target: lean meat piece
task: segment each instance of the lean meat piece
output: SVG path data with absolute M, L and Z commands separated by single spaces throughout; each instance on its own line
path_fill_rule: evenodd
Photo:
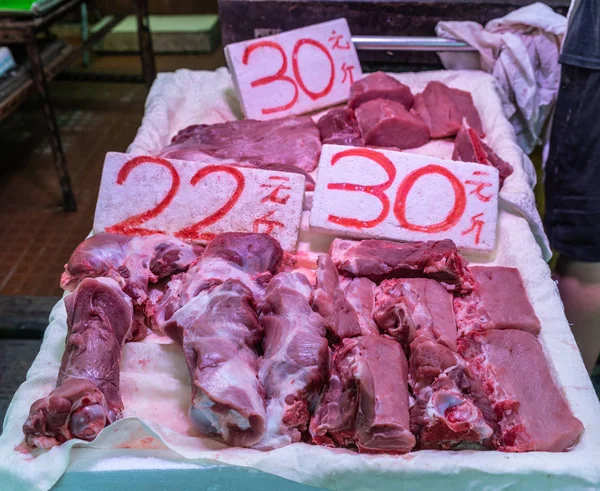
M 331 244 L 329 252 L 336 267 L 342 275 L 350 277 L 366 277 L 377 283 L 387 278 L 412 277 L 430 277 L 442 283 L 449 291 L 467 292 L 472 289 L 474 282 L 465 260 L 459 254 L 455 244 L 449 239 L 437 241 L 403 243 L 385 240 L 368 240 L 356 241 L 341 239 L 335 239 Z
M 487 145 L 480 138 L 476 131 L 464 121 L 456 137 L 452 160 L 467 162 L 475 162 L 494 167 L 499 171 L 500 185 L 502 185 L 504 181 L 513 171 L 513 167 L 508 163 L 503 160 Z
M 326 380 L 329 360 L 329 351 L 324 321 L 320 315 L 312 311 L 309 302 L 311 286 L 305 276 L 299 273 L 280 273 L 273 278 L 266 289 L 260 317 L 260 322 L 264 330 L 264 355 L 260 362 L 258 378 L 265 390 L 267 426 L 264 437 L 253 447 L 264 450 L 271 449 L 300 441 L 302 435 L 308 428 L 310 413 L 315 407 Z
M 171 318 L 176 311 L 190 301 L 203 290 L 230 279 L 235 279 L 240 281 L 252 291 L 258 301 L 266 284 L 279 269 L 283 258 L 283 252 L 278 242 L 267 234 L 260 234 L 231 232 L 221 234 L 209 243 L 200 259 L 187 272 L 174 276 L 169 283 L 166 291 L 156 306 L 152 322 L 154 328 L 160 330 L 163 323 Z
M 125 295 L 116 281 L 108 278 L 87 278 L 82 280 L 74 292 L 65 298 L 68 331 L 56 389 L 48 396 L 38 400 L 31 407 L 29 416 L 23 427 L 26 444 L 47 449 L 73 438 L 78 438 L 89 441 L 93 440 L 104 427 L 120 418 L 123 406 L 119 389 L 121 351 L 132 327 L 133 311 L 131 299 Z
M 352 278 L 340 277 L 340 285 L 348 301 L 357 313 L 359 324 L 363 335 L 372 334 L 378 334 L 379 331 L 373 319 L 373 315 L 375 307 L 375 290 L 376 286 L 372 281 L 367 278 Z
M 317 126 L 319 130 L 322 144 L 335 144 L 353 146 L 363 146 L 364 144 L 353 109 L 345 108 L 336 108 L 332 109 L 319 119 Z
M 407 348 L 416 337 L 425 337 L 443 345 L 453 351 L 457 350 L 457 333 L 452 304 L 452 295 L 441 284 L 434 280 L 423 278 L 411 278 L 409 279 L 393 279 L 385 280 L 377 287 L 374 319 L 380 330 L 397 339 Z
M 164 328 L 168 336 L 182 345 L 192 382 L 192 404 L 189 411 L 190 422 L 205 436 L 219 436 L 230 445 L 248 447 L 258 442 L 264 434 L 266 417 L 262 386 L 257 379 L 258 359 L 256 348 L 262 337 L 262 330 L 254 309 L 252 293 L 244 284 L 236 280 L 227 280 L 200 293 L 178 310 Z
M 350 91 L 349 107 L 354 110 L 362 104 L 375 99 L 384 99 L 394 101 L 400 103 L 408 110 L 412 107 L 413 101 L 413 96 L 409 87 L 396 80 L 396 79 L 382 72 L 376 72 L 366 76 L 352 84 Z
M 483 387 L 498 417 L 499 429 L 492 439 L 497 449 L 509 452 L 542 451 L 565 451 L 577 443 L 583 430 L 583 425 L 571 412 L 565 400 L 553 381 L 541 347 L 535 336 L 527 332 L 512 329 L 506 330 L 491 329 L 462 338 L 459 342 L 459 350 L 469 364 L 469 368 Z
M 408 368 L 406 358 L 399 344 L 388 336 L 363 336 L 345 340 L 334 357 L 333 363 L 335 372 L 311 422 L 311 435 L 316 443 L 331 445 L 335 443 L 343 445 L 355 444 L 360 453 L 374 453 L 399 454 L 409 452 L 415 444 L 415 439 L 409 430 L 409 406 L 407 376 Z
M 401 149 L 415 148 L 426 144 L 430 138 L 429 130 L 427 126 L 421 119 L 410 112 L 401 103 L 383 99 L 374 99 L 360 105 L 356 110 L 356 116 L 365 145 Z
M 439 81 L 433 81 L 428 84 L 423 92 L 415 96 L 413 110 L 429 128 L 431 138 L 442 138 L 455 136 L 459 131 L 465 118 L 467 122 L 479 135 L 483 136 L 483 132 L 481 122 L 470 93 L 449 87 Z
M 465 335 L 473 331 L 492 329 L 516 329 L 526 331 L 535 335 L 539 334 L 541 325 L 529 301 L 520 275 L 517 269 L 504 267 L 490 267 L 474 266 L 470 268 L 475 280 L 475 287 L 472 292 L 464 296 L 457 296 L 454 300 L 454 307 L 456 320 L 460 335 Z
M 317 126 L 308 115 L 263 121 L 248 119 L 210 125 L 203 124 L 190 126 L 180 131 L 173 138 L 170 145 L 162 149 L 158 155 L 165 158 L 202 162 L 206 155 L 217 158 L 250 163 L 260 168 L 264 164 L 281 164 L 298 167 L 310 173 L 317 165 L 321 150 L 321 143 Z

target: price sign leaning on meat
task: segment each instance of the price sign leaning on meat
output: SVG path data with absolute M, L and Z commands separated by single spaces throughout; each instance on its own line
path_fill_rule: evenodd
M 150 235 L 154 233 L 163 233 L 194 242 L 204 242 L 223 232 L 239 231 L 268 233 L 278 240 L 285 251 L 295 251 L 300 222 L 305 182 L 303 175 L 223 165 L 205 164 L 147 156 L 134 157 L 119 153 L 108 153 L 105 160 L 93 228 L 95 233 L 104 231 L 129 235 Z
M 333 145 L 323 145 L 310 220 L 311 227 L 332 234 L 360 238 L 385 238 L 408 241 L 435 240 L 450 238 L 461 248 L 485 251 L 493 250 L 495 244 L 498 209 L 499 178 L 497 169 L 492 167 L 394 151 Z
M 362 72 L 346 19 L 339 19 L 259 39 L 230 44 L 224 49 L 238 98 L 247 118 L 264 120 L 305 113 L 343 102 L 348 99 L 351 84 L 362 77 Z

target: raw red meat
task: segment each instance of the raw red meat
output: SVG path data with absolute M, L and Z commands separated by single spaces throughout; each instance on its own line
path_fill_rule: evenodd
M 123 407 L 119 388 L 121 352 L 126 339 L 130 336 L 133 318 L 132 300 L 123 293 L 118 283 L 110 278 L 86 278 L 81 281 L 74 292 L 65 298 L 68 331 L 56 389 L 48 396 L 38 400 L 31 407 L 28 419 L 23 426 L 26 444 L 47 449 L 73 438 L 78 438 L 89 441 L 93 440 L 104 427 L 120 418 Z
M 262 330 L 255 311 L 252 293 L 244 284 L 236 280 L 228 280 L 199 293 L 174 314 L 164 327 L 164 331 L 175 341 L 182 345 L 192 382 L 192 404 L 189 410 L 190 421 L 198 431 L 207 436 L 219 436 L 230 445 L 247 447 L 259 442 L 265 431 L 265 404 L 262 387 L 257 378 L 258 358 L 256 348 L 262 337 Z
M 173 137 L 171 144 L 161 150 L 159 156 L 167 158 L 203 162 L 206 155 L 217 158 L 249 163 L 261 167 L 265 164 L 281 164 L 298 167 L 311 172 L 317 165 L 321 150 L 321 143 L 317 127 L 309 116 L 299 116 L 263 121 L 248 119 L 210 125 L 193 125 L 182 130 Z
M 429 141 L 430 136 L 428 127 L 421 119 L 407 110 L 404 105 L 398 102 L 382 99 L 374 99 L 364 103 L 356 109 L 356 116 L 365 145 L 401 149 L 420 147 Z
M 334 263 L 341 274 L 350 277 L 366 277 L 377 283 L 387 278 L 410 277 L 430 277 L 442 283 L 449 291 L 467 292 L 471 290 L 474 282 L 468 268 L 466 260 L 461 257 L 454 243 L 449 239 L 437 241 L 403 243 L 385 240 L 368 240 L 356 241 L 341 239 L 335 239 L 332 243 L 329 251 Z
M 452 295 L 441 284 L 434 280 L 422 278 L 412 278 L 410 279 L 393 279 L 385 280 L 377 287 L 374 319 L 381 331 L 399 340 L 407 348 L 416 337 L 425 337 L 445 346 L 453 351 L 457 349 L 457 333 L 452 304 Z
M 469 364 L 469 368 L 474 377 L 478 378 L 488 397 L 498 417 L 499 429 L 493 438 L 494 445 L 500 450 L 510 452 L 541 451 L 565 451 L 577 443 L 583 430 L 583 425 L 572 413 L 564 398 L 554 383 L 540 344 L 532 334 L 514 329 L 504 330 L 491 329 L 462 338 L 459 342 L 459 350 Z
M 264 450 L 275 448 L 300 441 L 303 432 L 308 430 L 310 409 L 315 407 L 320 393 L 326 381 L 329 359 L 329 353 L 324 320 L 320 315 L 312 311 L 309 302 L 311 286 L 305 276 L 299 273 L 280 273 L 271 280 L 265 292 L 260 318 L 265 335 L 263 343 L 264 355 L 260 362 L 258 378 L 265 390 L 267 426 L 264 436 L 254 447 Z
M 504 181 L 513 171 L 513 167 L 508 163 L 503 160 L 487 145 L 482 141 L 476 131 L 464 121 L 456 137 L 452 160 L 468 162 L 474 162 L 494 167 L 499 170 L 500 186 Z
M 372 281 L 367 278 L 352 278 L 340 277 L 340 286 L 344 293 L 346 298 L 357 314 L 360 327 L 363 335 L 370 334 L 378 334 L 379 331 L 373 319 L 373 315 L 375 307 L 375 290 L 376 286 Z
M 415 439 L 409 430 L 409 407 L 407 377 L 408 368 L 406 358 L 399 344 L 388 336 L 363 336 L 351 339 L 346 339 L 334 356 L 333 362 L 335 375 L 331 375 L 331 381 L 311 422 L 311 434 L 315 442 L 330 445 L 334 443 L 344 446 L 355 444 L 360 452 L 396 454 L 407 453 L 415 444 Z
M 413 96 L 409 87 L 396 80 L 396 79 L 382 72 L 376 72 L 366 76 L 352 84 L 350 91 L 350 97 L 348 105 L 352 109 L 356 109 L 362 104 L 374 99 L 384 99 L 394 101 L 400 103 L 408 110 L 412 107 L 413 101 Z
M 467 122 L 479 135 L 483 136 L 483 132 L 481 122 L 470 93 L 449 87 L 439 81 L 433 81 L 428 84 L 423 92 L 415 96 L 413 110 L 429 128 L 431 138 L 442 138 L 455 136 L 459 131 L 465 118 Z
M 317 126 L 319 130 L 322 144 L 333 144 L 353 146 L 363 146 L 364 144 L 353 109 L 345 108 L 336 108 L 332 109 L 319 119 Z
M 541 325 L 529 301 L 520 275 L 517 269 L 504 267 L 488 267 L 474 266 L 470 268 L 475 280 L 475 288 L 470 294 L 454 298 L 454 307 L 457 324 L 460 335 L 465 335 L 473 331 L 492 329 L 519 329 L 535 335 L 539 334 Z

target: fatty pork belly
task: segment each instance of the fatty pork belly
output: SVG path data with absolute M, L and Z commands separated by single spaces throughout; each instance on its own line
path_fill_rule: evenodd
M 539 334 L 541 325 L 527 296 L 519 271 L 515 268 L 474 266 L 470 268 L 475 281 L 475 287 L 473 291 L 463 296 L 457 296 L 454 300 L 454 307 L 456 319 L 460 335 L 466 335 L 472 332 L 490 329 L 516 329 L 525 331 L 535 335 Z
M 315 443 L 330 446 L 356 446 L 359 452 L 370 453 L 403 454 L 411 450 L 415 444 L 415 439 L 409 429 L 409 401 L 407 381 L 408 367 L 406 357 L 399 344 L 394 340 L 386 336 L 362 336 L 350 339 L 345 339 L 334 354 L 331 364 L 330 380 L 310 423 L 310 433 Z
M 498 418 L 499 429 L 493 436 L 494 446 L 501 451 L 514 452 L 539 451 L 566 451 L 577 443 L 584 428 L 581 422 L 574 417 L 562 394 L 555 385 L 541 347 L 535 336 L 527 332 L 513 329 L 502 330 L 492 329 L 486 331 L 476 332 L 459 340 L 459 350 L 469 364 L 469 369 L 479 381 L 489 399 Z
M 120 375 L 119 371 L 122 348 L 131 333 L 133 310 L 131 299 L 123 293 L 118 283 L 110 278 L 86 278 L 81 281 L 73 293 L 65 297 L 68 331 L 56 389 L 48 396 L 38 400 L 31 407 L 28 418 L 23 427 L 26 444 L 47 449 L 73 438 L 78 438 L 89 441 L 93 440 L 104 427 L 120 418 L 123 407 L 119 387 Z
M 256 444 L 264 435 L 266 417 L 263 389 L 257 377 L 258 363 L 257 346 L 262 337 L 262 330 L 255 311 L 252 293 L 244 284 L 237 280 L 227 280 L 222 283 L 203 290 L 176 312 L 164 327 L 165 333 L 175 341 L 182 345 L 192 382 L 192 403 L 189 410 L 189 418 L 194 427 L 204 435 L 211 437 L 220 436 L 228 445 L 248 447 Z
M 265 292 L 260 321 L 264 331 L 264 355 L 260 362 L 258 378 L 265 391 L 267 427 L 264 436 L 254 447 L 263 450 L 271 449 L 300 441 L 303 433 L 308 430 L 309 419 L 327 378 L 329 351 L 323 318 L 311 310 L 309 299 L 312 286 L 303 274 L 285 272 L 277 275 L 271 280 Z
M 448 290 L 456 292 L 467 292 L 471 290 L 474 282 L 467 266 L 467 262 L 460 255 L 455 244 L 449 239 L 438 241 L 416 242 L 397 242 L 386 240 L 367 240 L 357 241 L 341 239 L 335 239 L 331 244 L 329 252 L 336 267 L 341 274 L 348 277 L 365 277 L 377 283 L 387 278 L 396 278 L 425 277 L 434 279 L 442 283 Z

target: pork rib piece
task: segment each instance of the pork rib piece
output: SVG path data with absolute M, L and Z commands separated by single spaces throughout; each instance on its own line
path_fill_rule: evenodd
M 565 400 L 554 383 L 541 347 L 535 336 L 527 332 L 512 329 L 506 330 L 492 329 L 461 338 L 459 342 L 459 351 L 467 361 L 474 377 L 478 378 L 488 397 L 498 417 L 499 429 L 493 438 L 496 449 L 509 452 L 542 451 L 565 451 L 577 443 L 584 428 L 581 422 L 573 416 Z
M 312 310 L 309 303 L 311 285 L 305 276 L 299 273 L 280 273 L 273 278 L 266 289 L 260 319 L 265 335 L 263 343 L 264 355 L 260 363 L 258 378 L 264 388 L 267 407 L 267 429 L 262 439 L 253 447 L 264 450 L 271 449 L 300 441 L 303 432 L 308 430 L 310 413 L 314 408 L 327 378 L 329 351 L 323 318 Z
M 354 110 L 362 104 L 375 99 L 384 99 L 397 102 L 401 104 L 408 110 L 412 107 L 413 101 L 413 96 L 409 87 L 403 84 L 394 78 L 382 72 L 376 72 L 366 76 L 352 84 L 350 91 L 349 107 Z
M 244 284 L 236 280 L 229 280 L 201 292 L 177 311 L 164 327 L 165 332 L 172 339 L 182 345 L 192 382 L 192 404 L 189 411 L 190 422 L 203 434 L 212 437 L 219 436 L 229 445 L 248 447 L 258 442 L 264 434 L 266 417 L 262 386 L 257 379 L 258 359 L 256 348 L 262 337 L 262 330 L 254 309 L 252 293 Z
M 298 167 L 310 173 L 317 165 L 321 150 L 321 142 L 316 124 L 307 116 L 301 116 L 262 121 L 248 119 L 210 125 L 192 125 L 180 131 L 173 137 L 171 144 L 161 150 L 158 155 L 167 158 L 203 162 L 206 155 L 217 158 L 249 163 L 261 168 L 263 164 L 281 164 Z
M 483 136 L 481 121 L 475 107 L 470 93 L 449 87 L 439 81 L 433 81 L 428 84 L 423 92 L 415 96 L 413 108 L 413 112 L 419 116 L 429 129 L 431 138 L 442 138 L 455 136 L 459 131 L 465 118 L 467 122 L 479 135 Z
M 441 284 L 434 280 L 423 278 L 412 278 L 408 279 L 395 279 L 385 280 L 377 287 L 374 319 L 380 330 L 399 340 L 407 348 L 417 336 L 426 337 L 445 346 L 453 351 L 457 351 L 457 333 L 452 304 L 452 295 Z
M 345 446 L 355 444 L 360 452 L 371 453 L 402 454 L 411 450 L 415 444 L 415 439 L 409 430 L 409 407 L 407 377 L 408 368 L 406 358 L 399 344 L 388 336 L 363 336 L 351 339 L 346 339 L 333 357 L 334 373 L 311 422 L 311 435 L 316 443 L 331 445 L 335 443 Z
M 119 371 L 122 348 L 131 331 L 133 316 L 132 300 L 123 293 L 118 283 L 110 278 L 83 279 L 74 292 L 65 298 L 68 329 L 62 361 L 55 390 L 48 396 L 38 400 L 31 407 L 28 418 L 23 427 L 26 444 L 47 449 L 73 438 L 78 438 L 89 441 L 93 440 L 104 427 L 120 418 L 123 406 L 119 389 Z
M 208 244 L 202 256 L 187 272 L 174 276 L 171 280 L 164 294 L 157 303 L 152 321 L 153 327 L 160 331 L 163 323 L 169 320 L 176 311 L 191 300 L 203 290 L 230 279 L 235 279 L 240 281 L 250 289 L 258 300 L 266 284 L 278 270 L 283 258 L 283 252 L 278 242 L 267 234 L 260 234 L 231 232 L 220 234 Z
M 353 146 L 363 146 L 364 142 L 361 136 L 357 121 L 353 110 L 345 107 L 343 108 L 336 108 L 332 109 L 319 119 L 317 126 L 319 130 L 322 144 L 333 144 Z
M 459 254 L 455 244 L 449 239 L 439 241 L 417 242 L 403 243 L 385 240 L 368 240 L 356 241 L 341 239 L 335 239 L 331 244 L 329 252 L 336 267 L 342 275 L 350 277 L 366 277 L 377 283 L 387 278 L 410 277 L 429 277 L 441 282 L 449 291 L 466 292 L 471 291 L 474 281 L 468 269 L 467 262 Z
M 417 116 L 408 111 L 402 103 L 383 99 L 373 99 L 360 105 L 356 110 L 356 116 L 365 145 L 398 149 L 404 149 L 420 147 L 428 142 L 430 138 L 429 130 L 426 124 Z
M 464 120 L 461 128 L 456 136 L 452 160 L 467 162 L 474 162 L 489 166 L 495 167 L 499 172 L 499 177 L 501 186 L 506 178 L 513 173 L 513 167 L 508 163 L 499 157 L 485 142 L 483 142 L 476 131 L 468 125 Z
M 471 332 L 489 329 L 518 329 L 537 335 L 541 329 L 541 325 L 528 299 L 520 274 L 517 269 L 504 267 L 488 267 L 474 266 L 470 268 L 475 280 L 475 287 L 472 292 L 464 296 L 454 298 L 454 307 L 456 320 L 460 335 L 465 335 Z

